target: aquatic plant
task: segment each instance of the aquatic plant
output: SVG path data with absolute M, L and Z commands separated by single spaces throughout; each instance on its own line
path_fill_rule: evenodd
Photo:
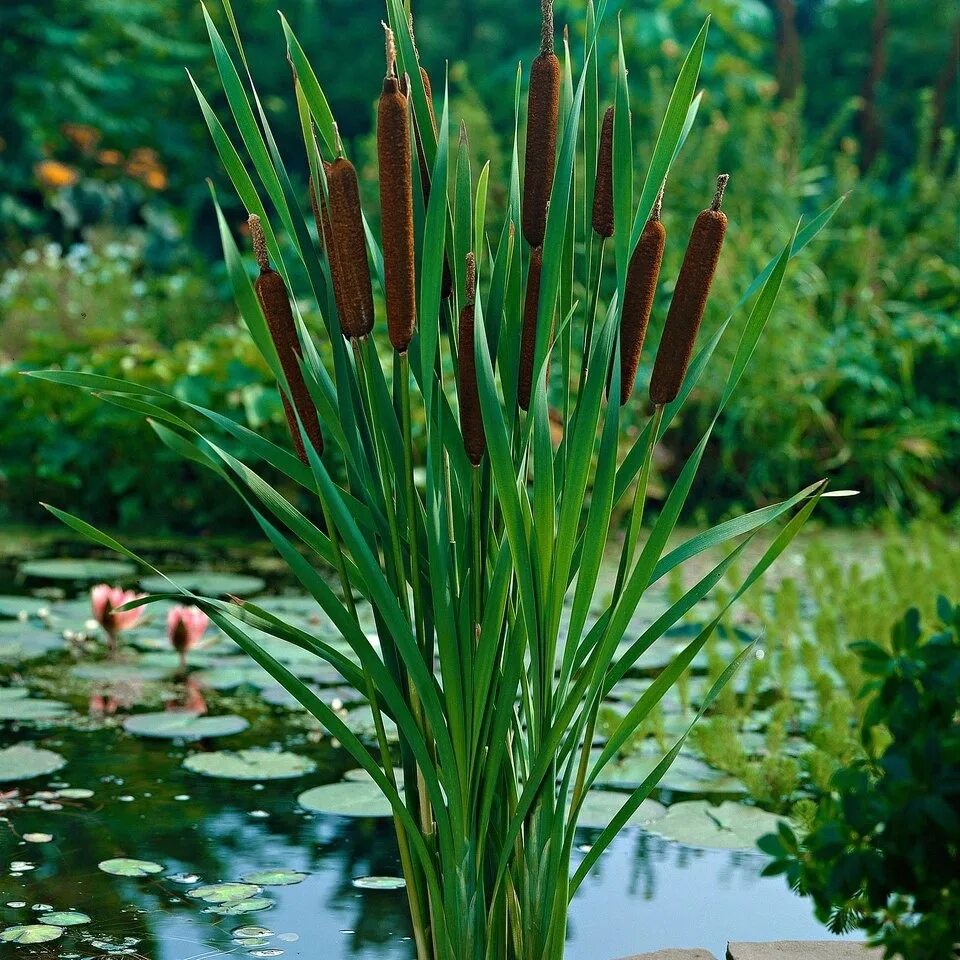
M 200 643 L 207 628 L 209 621 L 208 615 L 198 608 L 193 606 L 176 605 L 170 609 L 167 619 L 167 634 L 171 645 L 180 658 L 181 671 L 186 672 L 188 651 Z
M 107 637 L 108 649 L 111 656 L 118 653 L 120 633 L 133 627 L 142 619 L 144 610 L 136 607 L 124 609 L 124 605 L 143 596 L 134 591 L 112 586 L 102 582 L 91 589 L 90 596 L 93 619 L 99 624 Z
M 316 219 L 280 154 L 253 82 L 229 0 L 225 1 L 245 80 L 212 20 L 206 20 L 218 70 L 246 159 L 197 87 L 200 106 L 226 170 L 250 217 L 261 275 L 254 286 L 224 213 L 216 206 L 227 269 L 241 315 L 285 397 L 295 454 L 221 414 L 136 383 L 78 372 L 50 371 L 36 375 L 89 389 L 145 416 L 162 442 L 215 472 L 247 503 L 264 534 L 338 631 L 333 642 L 253 602 L 206 597 L 169 575 L 170 588 L 145 602 L 188 598 L 324 725 L 364 771 L 393 815 L 418 960 L 557 960 L 563 955 L 568 903 L 620 829 L 633 818 L 679 754 L 691 729 L 753 649 L 742 643 L 730 654 L 679 731 L 660 726 L 664 753 L 621 802 L 595 792 L 604 771 L 637 732 L 655 725 L 661 698 L 687 673 L 733 605 L 783 552 L 824 495 L 824 481 L 669 547 L 710 438 L 771 316 L 789 261 L 829 222 L 837 203 L 795 233 L 744 291 L 734 311 L 691 356 L 719 248 L 717 208 L 700 215 L 660 348 L 663 388 L 622 457 L 620 331 L 630 264 L 672 165 L 698 115 L 696 89 L 707 37 L 706 23 L 684 60 L 642 180 L 635 194 L 627 72 L 621 44 L 612 124 L 613 286 L 602 288 L 604 240 L 581 212 L 593 210 L 592 178 L 574 175 L 597 160 L 600 139 L 597 40 L 608 4 L 588 5 L 579 80 L 568 42 L 557 59 L 549 0 L 528 109 L 526 175 L 521 185 L 519 144 L 515 145 L 505 221 L 497 227 L 487 221 L 489 166 L 473 179 L 464 136 L 450 189 L 450 115 L 445 91 L 436 126 L 408 16 L 400 0 L 388 0 L 387 72 L 378 121 L 382 250 L 373 229 L 366 231 L 368 270 L 386 296 L 385 317 L 370 336 L 352 337 L 337 309 L 345 262 L 326 238 L 325 206 L 337 241 L 328 164 L 345 152 L 320 82 L 289 24 L 282 19 L 306 154 L 306 170 L 320 213 L 320 244 L 309 229 Z M 740 336 L 715 415 L 641 542 L 653 452 L 735 324 Z M 661 673 L 605 728 L 606 739 L 595 752 L 601 706 L 612 687 L 746 555 L 752 564 L 714 616 L 684 640 Z M 325 661 L 368 699 L 369 735 L 359 733 L 274 656 L 263 636 L 295 645 Z M 732 549 L 637 636 L 630 623 L 648 588 L 706 551 L 726 545 Z M 602 586 L 601 566 L 621 500 L 628 503 L 613 592 Z M 604 827 L 574 865 L 574 836 L 581 816 L 601 801 Z M 315 507 L 305 513 L 257 470 L 265 462 L 310 496 Z M 411 114 L 433 187 L 413 201 Z M 49 508 L 74 530 L 143 563 L 118 541 L 67 512 Z M 776 529 L 757 553 L 743 554 L 760 530 Z M 323 364 L 313 337 L 324 337 L 333 363 Z M 578 283 L 591 292 L 585 310 L 574 295 Z M 444 263 L 454 267 L 449 299 L 445 298 Z M 393 351 L 377 350 L 385 325 Z M 520 129 L 521 76 L 513 97 Z M 423 430 L 414 439 L 413 403 Z

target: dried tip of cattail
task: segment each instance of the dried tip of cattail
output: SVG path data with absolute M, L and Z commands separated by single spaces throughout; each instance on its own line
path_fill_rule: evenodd
M 661 218 L 663 201 L 665 189 L 665 180 L 661 185 L 654 203 L 649 219 L 655 221 L 659 222 Z
M 553 0 L 541 0 L 542 23 L 541 28 L 541 54 L 549 54 L 554 52 L 554 23 Z
M 728 179 L 725 174 L 717 180 L 717 193 L 711 206 L 698 215 L 691 233 L 669 308 L 655 362 L 649 388 L 650 400 L 657 405 L 672 402 L 679 393 L 690 361 L 721 251 L 727 224 L 727 216 L 718 208 Z
M 729 174 L 722 174 L 717 177 L 716 186 L 716 191 L 710 209 L 713 211 L 720 211 L 721 205 L 726 187 L 730 178 Z
M 467 303 L 474 303 L 476 294 L 476 260 L 474 252 L 469 252 L 466 256 L 465 289 Z
M 396 55 L 396 47 L 394 34 L 392 30 L 386 22 L 380 21 L 385 33 L 385 48 L 386 70 L 385 76 L 389 77 L 395 75 Z
M 614 233 L 613 179 L 612 174 L 613 140 L 614 109 L 611 105 L 605 112 L 602 122 L 597 159 L 592 216 L 592 225 L 595 232 L 602 238 L 610 238 Z
M 250 214 L 247 221 L 250 232 L 254 255 L 259 268 L 262 272 L 270 269 L 269 258 L 267 252 L 265 237 L 260 218 L 255 214 Z

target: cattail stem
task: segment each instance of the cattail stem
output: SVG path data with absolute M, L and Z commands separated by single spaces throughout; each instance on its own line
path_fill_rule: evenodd
M 560 62 L 553 51 L 553 21 L 552 0 L 542 0 L 543 24 L 541 51 L 532 64 L 528 101 L 526 150 L 524 171 L 522 221 L 524 235 L 531 247 L 541 246 L 544 238 L 547 212 L 555 171 L 561 74 Z
M 300 423 L 319 457 L 323 452 L 323 438 L 316 410 L 300 365 L 302 357 L 300 343 L 285 283 L 281 275 L 270 267 L 262 225 L 258 216 L 252 213 L 248 219 L 252 242 L 260 273 L 254 284 L 255 292 L 266 322 L 286 383 L 285 390 L 281 385 L 281 396 L 290 434 L 297 454 L 304 464 L 308 463 Z
M 652 211 L 630 260 L 627 272 L 620 329 L 621 388 L 619 402 L 624 405 L 632 394 L 657 287 L 665 244 L 666 232 L 660 219 L 663 191 L 662 187 Z
M 390 75 L 395 63 L 391 60 L 392 32 L 385 25 L 387 37 L 387 72 L 378 106 L 377 131 L 387 323 L 391 342 L 398 353 L 405 353 L 413 336 L 416 320 L 416 293 L 412 177 L 410 157 L 410 135 L 407 99 L 401 92 L 397 77 Z
M 656 357 L 649 390 L 651 402 L 658 405 L 672 402 L 679 393 L 690 361 L 721 251 L 727 225 L 727 216 L 719 209 L 729 177 L 725 174 L 717 177 L 717 189 L 711 206 L 698 215 L 691 233 L 666 319 L 663 333 Z
M 467 302 L 461 311 L 459 322 L 458 370 L 461 429 L 468 458 L 474 467 L 479 467 L 486 449 L 486 441 L 480 406 L 475 359 L 475 259 L 472 253 L 467 255 L 466 272 L 466 282 Z

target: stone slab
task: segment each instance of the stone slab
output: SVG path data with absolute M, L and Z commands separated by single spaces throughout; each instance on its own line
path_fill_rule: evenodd
M 621 960 L 716 960 L 715 954 L 705 949 L 675 949 L 671 948 L 653 952 L 621 958 Z
M 884 952 L 878 948 L 869 948 L 860 942 L 835 941 L 783 941 L 762 943 L 752 942 L 728 943 L 726 958 L 730 960 L 881 960 Z

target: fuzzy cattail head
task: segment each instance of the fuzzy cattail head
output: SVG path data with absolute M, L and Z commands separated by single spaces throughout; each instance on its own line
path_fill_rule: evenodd
M 612 174 L 613 152 L 613 131 L 614 109 L 611 105 L 605 112 L 602 123 L 598 151 L 592 215 L 592 225 L 595 232 L 601 237 L 607 239 L 614 235 L 614 226 L 613 178 Z
M 727 217 L 720 209 L 724 191 L 729 179 L 727 174 L 717 178 L 717 190 L 711 206 L 698 215 L 691 234 L 668 312 L 650 383 L 650 398 L 653 403 L 659 405 L 673 401 L 680 391 L 691 357 L 722 247 L 727 225 Z
M 646 224 L 628 265 L 620 330 L 621 393 L 620 403 L 625 404 L 633 389 L 654 299 L 664 250 L 666 235 L 660 216 L 662 191 Z
M 521 336 L 518 381 L 518 403 L 522 410 L 528 410 L 531 396 L 533 371 L 535 356 L 543 252 L 541 247 L 536 247 L 531 251 L 530 264 L 525 295 Z
M 416 299 L 412 177 L 410 158 L 410 129 L 406 97 L 401 92 L 398 79 L 390 74 L 395 64 L 391 61 L 392 35 L 386 26 L 388 36 L 387 51 L 387 72 L 378 106 L 377 131 L 387 322 L 391 342 L 398 353 L 405 353 L 413 336 L 416 320 Z
M 331 163 L 323 162 L 328 196 L 318 196 L 311 178 L 310 185 L 311 200 L 317 225 L 328 255 L 335 298 L 343 334 L 348 339 L 363 338 L 371 333 L 374 319 L 374 307 L 356 171 L 350 161 L 343 157 L 339 157 Z
M 318 456 L 323 453 L 323 439 L 317 414 L 300 366 L 301 349 L 286 287 L 281 275 L 270 268 L 261 221 L 256 215 L 251 215 L 248 219 L 253 246 L 260 273 L 254 284 L 255 292 L 262 310 L 289 389 L 289 399 L 286 391 L 281 390 L 284 409 L 294 447 L 302 462 L 308 463 L 298 419 L 302 422 L 305 431 Z
M 555 168 L 561 75 L 560 63 L 553 50 L 553 21 L 552 0 L 542 0 L 543 16 L 541 53 L 533 60 L 528 98 L 527 131 L 522 218 L 524 236 L 532 247 L 540 246 L 544 240 L 547 210 L 554 178 Z
M 475 358 L 475 297 L 476 267 L 475 256 L 471 251 L 466 258 L 466 287 L 467 303 L 461 311 L 459 321 L 459 350 L 458 354 L 460 417 L 465 448 L 469 459 L 474 466 L 478 466 L 487 448 L 478 391 Z

